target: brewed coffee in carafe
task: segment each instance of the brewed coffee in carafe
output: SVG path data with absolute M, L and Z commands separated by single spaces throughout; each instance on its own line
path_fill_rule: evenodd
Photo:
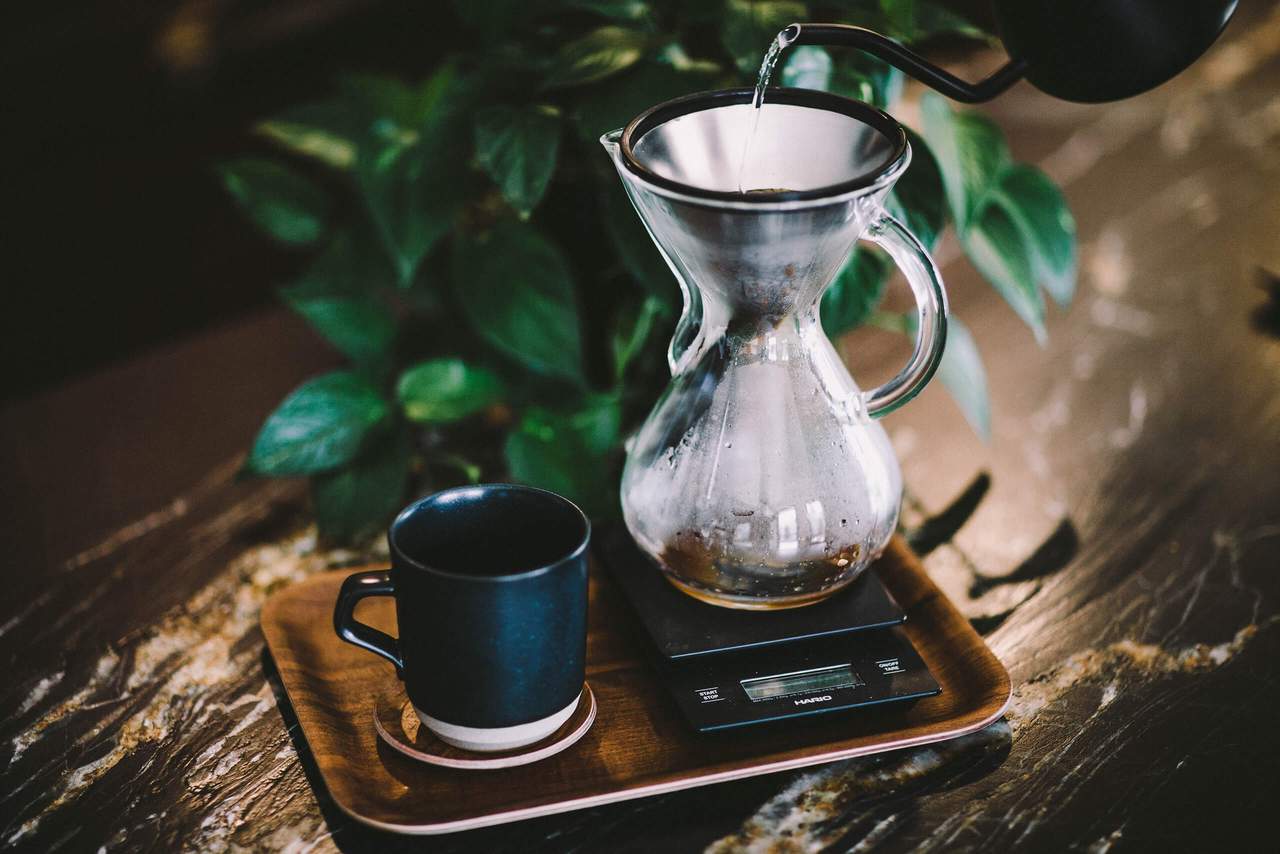
M 685 305 L 668 353 L 673 379 L 630 445 L 621 489 L 624 518 L 631 534 L 673 584 L 699 599 L 733 608 L 786 608 L 818 601 L 849 583 L 883 550 L 894 530 L 901 498 L 901 473 L 878 418 L 912 398 L 935 372 L 946 340 L 946 300 L 935 265 L 917 239 L 884 209 L 885 198 L 910 161 L 906 132 L 890 116 L 866 104 L 823 92 L 784 88 L 764 89 L 779 54 L 790 45 L 829 45 L 866 51 L 954 99 L 974 103 L 995 97 L 1024 76 L 1047 93 L 1086 103 L 1128 97 L 1166 81 L 1200 56 L 1219 34 L 1237 5 L 1234 0 L 1172 4 L 1159 0 L 1081 6 L 1038 0 L 995 0 L 996 13 L 1011 54 L 1008 63 L 978 83 L 963 81 L 884 35 L 845 24 L 790 24 L 767 50 L 757 88 L 702 93 L 659 104 L 603 139 L 635 208 L 681 286 Z M 880 246 L 903 272 L 916 300 L 917 340 L 911 361 L 894 379 L 865 393 L 857 387 L 819 326 L 820 298 L 860 238 Z
M 890 117 L 867 105 L 823 92 L 774 88 L 757 111 L 751 89 L 691 95 L 656 107 L 603 139 L 635 207 L 680 284 L 685 306 L 669 351 L 673 379 L 630 444 L 621 494 L 624 519 L 632 536 L 674 585 L 696 597 L 721 606 L 761 609 L 793 607 L 820 600 L 851 582 L 885 547 L 895 528 L 902 489 L 898 464 L 877 417 L 911 399 L 935 370 L 945 335 L 945 300 L 935 266 L 917 240 L 883 209 L 883 200 L 910 160 L 905 131 Z M 916 297 L 919 335 L 912 360 L 895 379 L 867 393 L 858 388 L 820 326 L 820 298 L 861 237 L 878 245 L 902 268 Z M 754 130 L 747 160 L 741 146 Z

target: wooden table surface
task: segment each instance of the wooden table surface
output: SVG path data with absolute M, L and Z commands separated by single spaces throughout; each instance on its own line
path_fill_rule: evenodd
M 309 573 L 367 557 L 317 550 L 300 483 L 234 481 L 240 458 L 263 415 L 297 382 L 334 360 L 294 318 L 271 311 L 102 373 L 0 412 L 0 536 L 8 569 L 0 605 L 0 644 L 6 677 L 0 690 L 0 848 L 26 850 L 405 850 L 475 851 L 1051 849 L 1199 849 L 1262 840 L 1275 823 L 1280 744 L 1280 298 L 1259 287 L 1280 277 L 1280 12 L 1264 9 L 1236 22 L 1207 58 L 1173 83 L 1135 100 L 1100 108 L 1056 103 L 1022 84 L 992 107 L 1019 157 L 1037 162 L 1064 186 L 1080 227 L 1082 276 L 1076 304 L 1052 317 L 1044 349 L 948 245 L 939 251 L 957 315 L 973 329 L 990 372 L 995 437 L 984 446 L 938 386 L 887 420 L 911 492 L 905 520 L 932 576 L 982 632 L 1013 675 L 1014 699 L 1006 721 L 954 742 L 447 837 L 404 840 L 355 825 L 329 802 L 264 652 L 257 614 L 268 593 Z M 903 353 L 869 335 L 853 339 L 852 364 L 863 379 L 886 375 Z

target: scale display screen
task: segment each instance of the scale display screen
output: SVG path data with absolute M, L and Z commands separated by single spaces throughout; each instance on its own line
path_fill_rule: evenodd
M 805 694 L 859 686 L 865 684 L 854 672 L 849 664 L 818 668 L 773 676 L 741 680 L 740 684 L 751 701 L 755 702 L 799 694 Z

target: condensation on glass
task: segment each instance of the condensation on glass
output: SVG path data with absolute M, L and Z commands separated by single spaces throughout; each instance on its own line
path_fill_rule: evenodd
M 750 103 L 714 105 L 667 120 L 632 141 L 633 156 L 650 172 L 647 176 L 627 167 L 617 131 L 603 137 L 638 213 L 680 283 L 685 305 L 668 352 L 673 379 L 630 444 L 621 493 L 624 520 L 632 536 L 677 587 L 712 604 L 743 608 L 793 607 L 820 600 L 849 583 L 885 548 L 897 522 L 902 486 L 899 468 L 884 429 L 873 419 L 913 397 L 936 367 L 945 334 L 945 301 L 935 267 L 920 245 L 881 205 L 910 158 L 905 142 L 850 115 L 804 105 L 765 102 L 747 164 L 740 163 L 743 136 L 756 119 Z M 918 342 L 909 366 L 885 385 L 865 393 L 856 385 L 819 324 L 819 301 L 860 237 L 878 244 L 901 266 L 917 299 Z M 864 187 L 814 199 L 774 201 L 778 190 L 815 190 L 870 175 Z M 719 198 L 673 190 L 671 181 L 724 194 L 737 192 L 740 172 L 747 187 L 765 190 L 754 198 Z

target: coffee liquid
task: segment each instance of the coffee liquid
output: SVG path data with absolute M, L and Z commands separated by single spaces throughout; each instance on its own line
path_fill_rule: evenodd
M 734 555 L 731 548 L 710 541 L 697 531 L 681 531 L 666 543 L 659 557 L 661 565 L 684 582 L 680 586 L 688 590 L 691 584 L 708 593 L 747 599 L 756 597 L 767 598 L 793 597 L 799 594 L 813 594 L 815 599 L 822 598 L 825 591 L 848 581 L 858 570 L 858 560 L 862 553 L 862 546 L 858 544 L 836 549 L 819 558 L 773 563 L 742 559 Z

